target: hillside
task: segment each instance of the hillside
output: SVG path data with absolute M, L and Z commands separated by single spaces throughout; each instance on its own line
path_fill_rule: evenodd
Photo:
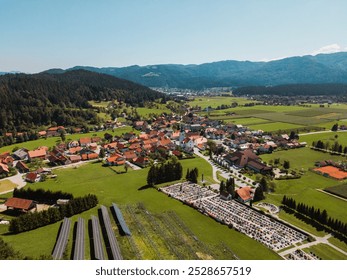
M 93 67 L 77 66 L 71 69 L 82 69 L 111 75 L 136 82 L 151 87 L 161 87 L 202 89 L 212 87 L 233 86 L 233 87 L 258 85 L 262 86 L 286 84 L 305 84 L 309 83 L 313 84 L 328 83 L 347 83 L 347 52 L 341 52 L 332 54 L 321 54 L 314 56 L 308 55 L 300 57 L 291 57 L 274 61 L 264 62 L 238 61 L 232 60 L 201 64 L 199 65 L 177 65 L 173 64 L 153 65 L 140 67 L 136 65 L 122 68 L 112 67 L 99 68 Z M 59 68 L 52 71 L 64 71 Z
M 23 131 L 43 125 L 49 125 L 54 122 L 60 125 L 73 125 L 96 124 L 98 120 L 95 112 L 91 109 L 91 105 L 87 102 L 90 100 L 119 100 L 134 106 L 141 106 L 146 101 L 153 101 L 159 98 L 167 98 L 163 94 L 132 82 L 116 78 L 108 75 L 91 72 L 83 70 L 69 71 L 60 74 L 55 74 L 43 73 L 31 75 L 22 74 L 10 75 L 5 75 L 0 77 L 0 98 L 1 102 L 0 125 L 0 133 L 16 130 Z

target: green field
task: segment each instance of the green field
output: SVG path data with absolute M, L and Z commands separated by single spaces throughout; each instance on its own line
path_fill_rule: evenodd
M 329 154 L 314 151 L 308 148 L 300 148 L 291 150 L 275 152 L 271 154 L 262 155 L 261 159 L 268 163 L 276 158 L 280 158 L 281 162 L 284 160 L 289 160 L 291 169 L 299 172 L 301 171 L 305 173 L 300 179 L 286 180 L 275 180 L 276 185 L 276 189 L 274 193 L 266 195 L 266 201 L 279 205 L 280 205 L 283 195 L 291 196 L 297 201 L 323 209 L 327 210 L 329 216 L 347 222 L 347 217 L 341 209 L 345 209 L 347 202 L 316 190 L 317 189 L 324 189 L 338 184 L 338 181 L 333 179 L 324 177 L 308 170 L 310 168 L 314 167 L 314 162 L 330 159 L 336 161 L 344 159 L 342 156 L 332 156 Z
M 273 122 L 271 123 L 261 124 L 249 125 L 249 128 L 253 130 L 261 130 L 269 132 L 282 130 L 295 130 L 299 128 L 304 127 L 299 125 L 294 124 L 279 122 Z
M 9 146 L 1 147 L 0 149 L 0 153 L 2 152 L 11 151 L 16 147 L 22 148 L 27 148 L 28 150 L 32 150 L 37 148 L 38 147 L 43 146 L 52 147 L 61 142 L 61 138 L 59 137 L 50 137 L 46 139 L 42 138 L 37 140 L 14 144 Z M 77 140 L 83 137 L 87 137 L 98 136 L 103 137 L 105 133 L 109 133 L 113 135 L 121 135 L 121 134 L 133 131 L 132 127 L 126 126 L 124 127 L 120 127 L 113 130 L 108 130 L 95 132 L 91 132 L 83 134 L 70 134 L 66 135 L 66 141 Z
M 333 186 L 325 189 L 325 191 L 329 192 L 347 199 L 347 184 L 343 184 L 341 185 Z
M 236 231 L 218 223 L 206 216 L 174 199 L 170 198 L 153 188 L 142 188 L 146 183 L 146 176 L 148 169 L 130 172 L 122 174 L 117 174 L 108 168 L 103 167 L 98 163 L 92 163 L 73 169 L 64 169 L 56 170 L 57 178 L 32 185 L 30 187 L 64 191 L 70 192 L 77 196 L 93 193 L 98 195 L 99 203 L 109 207 L 114 201 L 123 209 L 130 205 L 141 203 L 154 215 L 160 219 L 160 215 L 167 211 L 174 211 L 197 237 L 202 243 L 212 250 L 220 246 L 222 241 L 241 259 L 278 259 L 279 256 L 261 244 Z M 56 223 L 36 230 L 15 235 L 6 234 L 7 226 L 0 226 L 1 237 L 7 242 L 25 255 L 37 258 L 41 255 L 50 255 L 53 249 L 60 223 Z M 197 167 L 207 180 L 212 181 L 211 166 L 204 160 L 199 158 L 180 161 L 184 167 L 183 174 L 185 174 L 187 168 Z M 136 230 L 135 223 L 131 222 L 135 243 L 138 248 L 143 248 L 143 257 L 152 258 L 151 252 L 145 250 L 146 246 L 141 245 L 144 240 Z M 129 250 L 125 237 L 121 237 L 120 242 L 123 255 L 130 258 L 135 257 Z M 89 220 L 91 214 L 97 215 L 97 207 L 79 215 L 73 217 L 71 221 L 76 221 L 79 216 Z M 154 241 L 159 250 L 166 250 L 160 247 L 162 240 Z M 150 233 L 150 228 L 146 227 Z
M 197 97 L 193 100 L 195 101 L 190 101 L 187 103 L 191 106 L 199 106 L 203 109 L 209 106 L 211 106 L 211 108 L 216 108 L 217 106 L 226 105 L 230 105 L 234 102 L 236 102 L 240 105 L 243 105 L 250 102 L 249 100 L 243 98 L 239 98 L 230 96 L 230 97 L 221 96 L 218 96 L 214 97 Z
M 347 146 L 347 131 L 341 131 L 337 132 L 329 132 L 305 135 L 301 135 L 300 137 L 300 141 L 304 141 L 307 142 L 308 145 L 311 145 L 313 141 L 317 141 L 320 140 L 324 142 L 329 142 L 332 144 L 336 141 L 338 141 L 341 145 L 346 146 Z M 334 136 L 337 135 L 337 138 Z
M 320 244 L 312 246 L 311 247 L 303 249 L 306 252 L 312 252 L 319 257 L 324 260 L 347 260 L 347 255 L 345 255 L 326 244 Z

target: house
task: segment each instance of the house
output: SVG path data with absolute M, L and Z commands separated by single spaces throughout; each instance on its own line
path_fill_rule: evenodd
M 251 187 L 247 186 L 245 187 L 240 188 L 235 191 L 236 195 L 237 198 L 240 202 L 245 203 L 249 202 L 252 198 L 253 194 Z
M 67 144 L 68 148 L 72 148 L 79 147 L 79 142 L 75 140 L 73 141 L 71 141 Z
M 35 150 L 31 151 L 28 152 L 28 160 L 31 161 L 35 159 L 45 159 L 47 154 L 47 151 L 45 147 L 42 147 Z
M 76 163 L 81 161 L 82 159 L 83 158 L 79 155 L 69 155 L 68 157 L 71 163 Z
M 252 170 L 256 172 L 257 173 L 266 174 L 271 172 L 272 171 L 272 167 L 270 166 L 268 166 L 260 162 L 252 160 L 250 160 L 247 164 L 247 168 Z
M 55 137 L 60 136 L 60 132 L 64 130 L 65 128 L 63 126 L 59 126 L 57 127 L 52 127 L 48 128 L 46 135 L 47 137 L 51 137 L 53 136 Z
M 81 156 L 83 161 L 88 160 L 94 160 L 99 158 L 99 155 L 96 153 L 83 153 Z
M 21 173 L 25 173 L 29 172 L 29 169 L 27 165 L 22 161 L 18 161 L 16 165 L 16 167 L 19 171 Z
M 145 121 L 135 121 L 133 124 L 133 126 L 135 129 L 144 131 L 148 126 L 148 123 Z
M 116 165 L 114 166 L 124 165 L 125 163 L 125 158 L 122 156 L 118 154 L 115 154 L 106 159 L 107 166 L 108 165 L 112 165 L 112 166 Z
M 135 159 L 136 157 L 137 159 L 137 156 L 135 152 L 136 151 L 131 150 L 133 151 L 125 151 L 123 154 L 124 158 L 128 161 L 131 161 Z
M 34 172 L 31 172 L 27 174 L 25 178 L 26 181 L 32 183 L 39 182 L 41 177 L 38 173 Z
M 80 141 L 79 139 L 80 145 L 81 147 L 85 147 L 92 143 L 91 138 L 89 137 L 83 137 L 85 138 L 80 138 Z
M 187 152 L 192 152 L 194 147 L 194 141 L 191 139 L 187 137 L 182 141 L 181 147 Z
M 7 156 L 1 160 L 1 163 L 5 164 L 10 167 L 14 166 L 13 165 L 14 160 L 11 156 Z
M 133 162 L 134 164 L 144 168 L 145 167 L 149 164 L 149 161 L 147 157 L 139 157 L 133 160 Z
M 0 174 L 6 174 L 6 176 L 9 172 L 9 168 L 6 164 L 0 163 Z
M 9 209 L 17 210 L 25 212 L 29 211 L 32 209 L 36 207 L 36 203 L 32 200 L 25 199 L 13 197 L 6 200 L 8 201 L 5 202 L 5 206 Z
M 19 149 L 14 152 L 13 152 L 12 156 L 17 160 L 27 160 L 28 158 L 28 150 L 24 148 L 20 148 L 22 149 Z

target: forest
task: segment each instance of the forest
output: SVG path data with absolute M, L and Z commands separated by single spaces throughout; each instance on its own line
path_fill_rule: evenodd
M 42 126 L 48 126 L 54 123 L 65 126 L 79 126 L 84 123 L 92 124 L 97 124 L 99 120 L 97 115 L 88 101 L 92 100 L 99 101 L 105 101 L 116 100 L 121 101 L 133 106 L 142 107 L 146 101 L 153 101 L 161 98 L 164 103 L 166 100 L 166 95 L 126 80 L 116 78 L 112 76 L 81 70 L 76 70 L 58 74 L 41 73 L 32 75 L 24 74 L 11 74 L 0 76 L 0 98 L 1 102 L 0 119 L 0 135 L 4 135 L 5 132 L 24 132 Z

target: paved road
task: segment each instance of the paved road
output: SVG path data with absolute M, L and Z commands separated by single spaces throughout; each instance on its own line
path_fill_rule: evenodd
M 326 131 L 321 131 L 311 132 L 299 134 L 299 136 L 302 136 L 315 134 L 330 133 L 334 131 L 329 130 L 324 130 Z M 342 132 L 347 132 L 347 130 L 341 130 L 337 131 L 337 133 Z

